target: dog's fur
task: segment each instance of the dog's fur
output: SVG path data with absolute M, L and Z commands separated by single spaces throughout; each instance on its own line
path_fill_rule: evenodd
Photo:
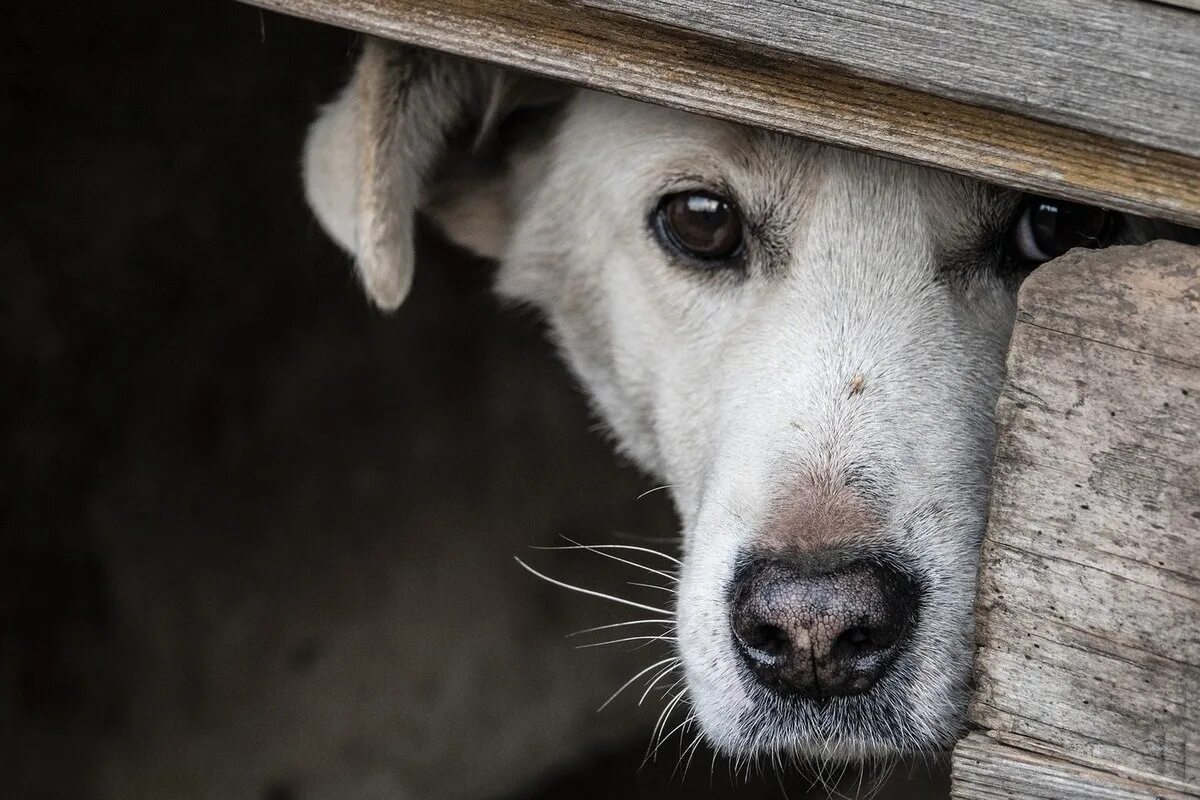
M 1022 195 L 961 177 L 592 92 L 575 91 L 451 58 L 371 41 L 344 95 L 326 108 L 311 132 L 305 159 L 307 196 L 326 229 L 354 255 L 368 292 L 385 309 L 399 305 L 411 280 L 413 213 L 423 210 L 454 240 L 499 261 L 499 293 L 542 310 L 564 354 L 625 454 L 670 486 L 683 526 L 683 559 L 676 608 L 678 643 L 693 708 L 707 737 L 722 751 L 737 754 L 810 752 L 851 758 L 946 746 L 961 729 L 970 675 L 973 597 L 993 438 L 992 409 L 1002 381 L 1018 276 L 1004 244 Z M 869 693 L 822 702 L 776 698 L 753 681 L 735 652 L 727 604 L 734 569 L 745 551 L 766 549 L 818 554 L 845 548 L 888 552 L 923 587 L 919 622 L 894 665 Z M 663 195 L 703 187 L 736 198 L 748 228 L 745 270 L 698 273 L 661 247 L 647 223 Z M 1150 222 L 1127 220 L 1124 241 L 1148 239 Z

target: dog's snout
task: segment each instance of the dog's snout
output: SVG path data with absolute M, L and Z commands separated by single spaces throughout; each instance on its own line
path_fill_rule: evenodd
M 901 646 L 916 611 L 917 595 L 913 582 L 897 570 L 880 563 L 862 560 L 830 569 L 814 570 L 799 560 L 774 557 L 755 560 L 739 572 L 731 600 L 731 621 L 734 635 L 751 670 L 765 684 L 777 692 L 819 698 L 858 694 L 867 691 L 884 673 Z

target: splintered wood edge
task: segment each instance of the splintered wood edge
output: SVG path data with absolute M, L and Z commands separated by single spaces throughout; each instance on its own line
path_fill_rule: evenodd
M 989 182 L 1191 225 L 1200 225 L 1200 159 L 956 101 L 839 72 L 805 60 L 640 21 L 627 16 L 548 0 L 247 0 L 254 5 L 371 34 L 489 62 L 641 100 L 951 171 Z

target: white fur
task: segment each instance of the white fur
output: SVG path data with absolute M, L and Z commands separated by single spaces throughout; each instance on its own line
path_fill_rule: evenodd
M 576 99 L 548 157 L 552 165 L 519 221 L 500 274 L 500 291 L 544 309 L 568 358 L 625 451 L 671 487 L 684 525 L 684 563 L 677 611 L 679 642 L 693 703 L 709 739 L 726 751 L 826 749 L 833 743 L 853 754 L 948 742 L 960 726 L 971 655 L 971 608 L 992 441 L 991 411 L 1003 372 L 1003 358 L 1014 312 L 1013 296 L 998 280 L 963 292 L 935 282 L 934 239 L 970 222 L 983 200 L 970 181 L 601 95 L 587 94 Z M 829 711 L 755 734 L 766 703 L 739 665 L 728 623 L 726 593 L 739 549 L 751 544 L 774 507 L 809 471 L 836 477 L 851 462 L 888 481 L 891 495 L 880 538 L 900 551 L 931 581 L 930 598 L 911 646 L 876 691 L 877 725 L 838 720 L 839 705 L 865 704 L 855 698 L 835 702 Z M 776 275 L 751 274 L 740 286 L 700 281 L 669 263 L 645 226 L 651 209 L 680 173 L 732 188 L 743 208 L 771 205 L 791 251 Z M 933 500 L 942 505 L 937 520 L 920 515 Z M 848 391 L 856 374 L 864 381 L 861 394 Z

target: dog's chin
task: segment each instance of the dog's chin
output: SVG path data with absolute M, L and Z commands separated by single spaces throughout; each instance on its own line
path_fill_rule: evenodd
M 747 673 L 732 686 L 715 692 L 696 687 L 691 692 L 695 715 L 710 744 L 722 754 L 739 759 L 792 760 L 861 763 L 878 763 L 911 756 L 945 751 L 952 746 L 964 722 L 963 698 L 946 697 L 934 707 L 913 705 L 913 697 L 929 693 L 908 689 L 900 678 L 885 680 L 865 694 L 816 701 L 796 696 L 779 696 L 755 683 Z

